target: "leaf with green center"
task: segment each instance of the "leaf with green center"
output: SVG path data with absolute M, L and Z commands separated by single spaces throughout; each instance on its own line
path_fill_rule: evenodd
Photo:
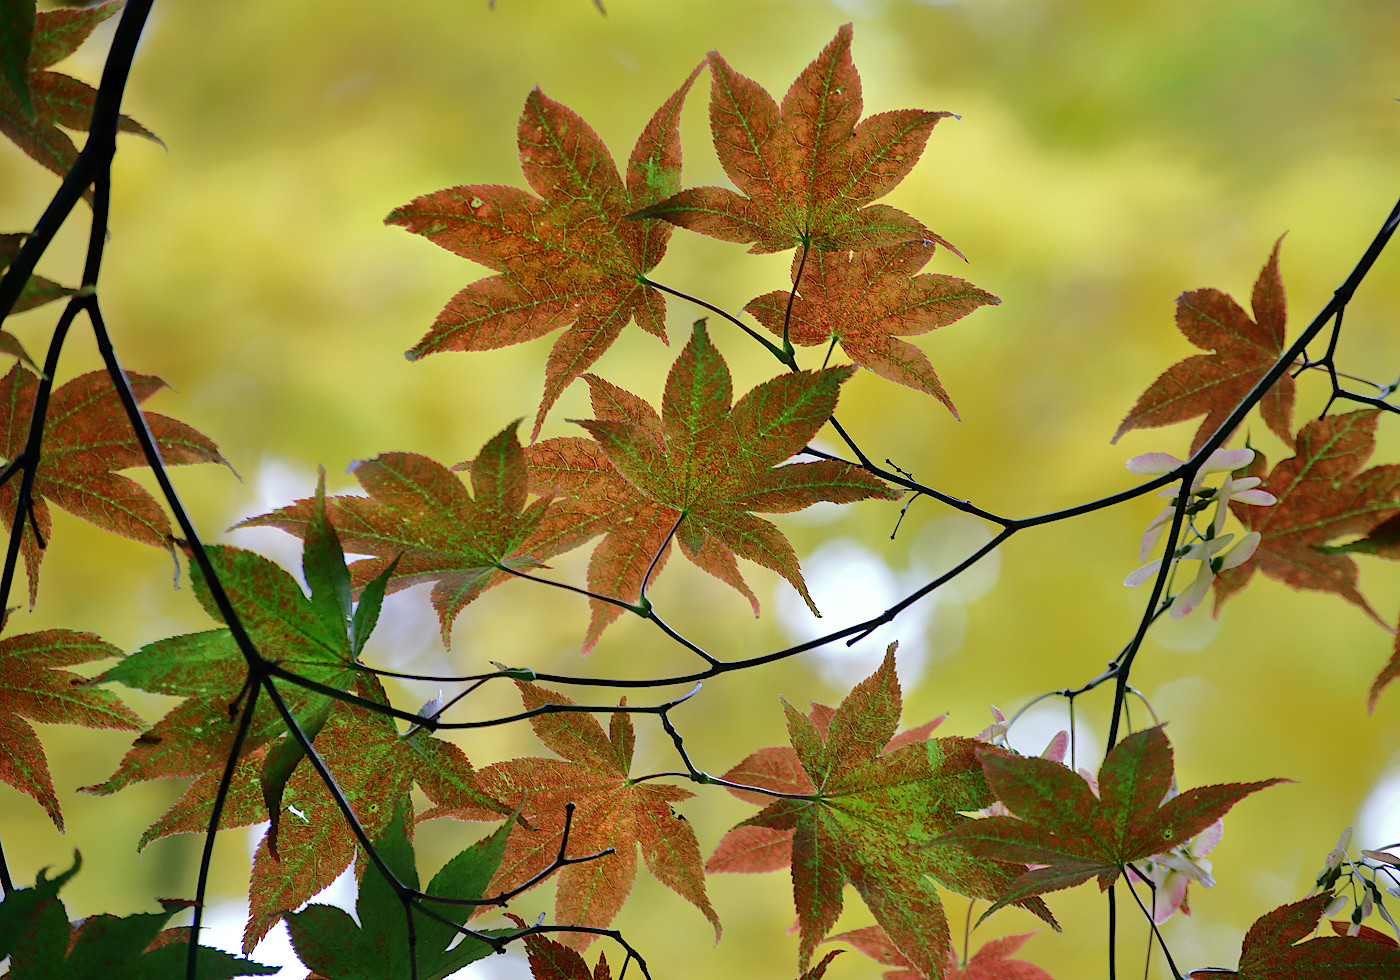
M 78 686 L 83 678 L 61 667 L 122 656 L 122 651 L 91 634 L 57 629 L 0 638 L 0 674 L 5 680 L 0 689 L 0 779 L 39 802 L 59 830 L 63 830 L 63 819 L 41 742 L 26 719 L 47 724 L 78 724 L 88 727 L 140 731 L 142 720 L 112 693 Z
M 688 188 L 632 216 L 638 219 L 657 218 L 726 241 L 752 244 L 750 252 L 776 252 L 802 245 L 825 250 L 856 249 L 908 241 L 948 244 L 901 210 L 872 202 L 890 191 L 913 169 L 937 120 L 953 113 L 909 110 L 881 113 L 862 120 L 861 82 L 850 55 L 852 28 L 848 23 L 793 83 L 780 107 L 760 85 L 733 70 L 716 51 L 708 56 L 713 77 L 710 116 L 715 149 L 726 172 L 742 193 L 719 187 Z
M 610 854 L 566 866 L 557 875 L 556 917 L 561 924 L 605 928 L 612 922 L 636 879 L 638 845 L 650 873 L 705 914 L 719 939 L 720 924 L 706 894 L 698 844 L 689 823 L 675 813 L 671 805 L 694 795 L 686 789 L 650 782 L 637 782 L 630 778 L 634 733 L 629 714 L 614 712 L 608 733 L 587 713 L 566 711 L 535 714 L 529 720 L 540 741 L 563 758 L 518 758 L 491 765 L 478 774 L 482 788 L 488 795 L 520 809 L 524 821 L 512 824 L 505 857 L 488 891 L 493 894 L 517 889 L 553 865 L 559 855 L 566 822 L 566 805 L 575 804 L 566 856 L 577 858 L 613 849 Z M 576 704 L 565 696 L 534 685 L 518 683 L 526 710 Z M 442 806 L 426 815 L 488 820 L 492 815 L 476 806 Z M 567 943 L 582 950 L 597 936 L 578 932 Z
M 899 338 L 949 325 L 981 306 L 999 304 L 999 299 L 959 278 L 931 273 L 918 274 L 934 251 L 928 242 L 912 241 L 886 247 L 837 252 L 810 251 L 795 256 L 792 274 L 797 297 L 786 291 L 770 292 L 751 301 L 744 309 L 774 333 L 799 346 L 827 345 L 839 341 L 844 352 L 856 363 L 885 378 L 934 396 L 957 417 L 957 412 L 923 351 Z
M 999 908 L 1047 892 L 1072 887 L 1097 876 L 1101 890 L 1106 890 L 1133 863 L 1184 843 L 1220 818 L 1242 797 L 1285 780 L 1275 778 L 1257 782 L 1210 785 L 1172 794 L 1173 754 L 1165 735 L 1159 726 L 1127 736 L 1108 753 L 1098 775 L 1099 796 L 1082 777 L 1056 761 L 1016 756 L 987 746 L 977 751 L 992 791 L 1014 816 L 996 816 L 970 822 L 945 834 L 938 842 L 956 844 L 979 856 L 1042 866 L 1019 875 L 983 915 L 983 919 Z
M 649 121 L 630 156 L 624 183 L 606 146 L 580 116 L 536 90 L 528 98 L 517 129 L 520 158 L 526 179 L 541 197 L 503 185 L 463 185 L 420 197 L 391 213 L 387 220 L 500 274 L 468 285 L 449 302 L 423 340 L 407 353 L 412 360 L 437 351 L 489 349 L 530 340 L 566 326 L 548 357 L 543 398 L 533 427 L 536 436 L 548 411 L 565 388 L 605 352 L 629 321 L 665 340 L 664 295 L 646 282 L 646 274 L 662 260 L 671 228 L 659 220 L 629 221 L 624 217 L 679 190 L 681 162 L 678 122 L 683 101 L 699 71 L 698 66 Z
M 962 812 L 981 809 L 994 801 L 975 755 L 982 743 L 963 738 L 912 738 L 895 736 L 902 702 L 891 646 L 879 670 L 856 687 L 833 713 L 819 708 L 806 715 L 784 702 L 792 749 L 763 749 L 726 775 L 727 779 L 798 797 L 778 798 L 726 835 L 709 866 L 711 870 L 766 870 L 777 865 L 771 852 L 780 846 L 779 835 L 787 836 L 800 934 L 799 967 L 803 969 L 842 911 L 844 884 L 853 884 L 895 948 L 927 977 L 942 978 L 951 944 L 948 924 L 935 883 L 964 895 L 992 900 L 1023 869 L 1021 865 L 974 857 L 957 845 L 948 845 L 939 837 L 969 822 Z M 738 852 L 756 842 L 743 833 L 750 828 L 763 831 L 768 845 L 751 857 Z M 1038 898 L 1020 903 L 1053 924 L 1053 919 Z
M 37 597 L 39 568 L 44 549 L 34 535 L 34 527 L 45 545 L 52 529 L 48 501 L 102 528 L 157 547 L 170 547 L 173 529 L 164 510 L 143 486 L 116 471 L 147 464 L 123 407 L 103 371 L 77 377 L 52 391 L 33 493 L 32 522 L 26 518 L 21 547 L 28 576 L 31 606 Z M 39 380 L 29 370 L 16 363 L 0 382 L 0 408 L 6 419 L 0 426 L 0 459 L 10 463 L 26 449 Z M 147 411 L 143 415 L 167 465 L 224 461 L 213 442 L 183 422 Z M 19 477 L 0 485 L 0 510 L 8 531 L 18 510 Z M 166 386 L 155 376 L 128 374 L 128 380 L 138 403 Z
M 1132 429 L 1167 425 L 1206 414 L 1190 445 L 1194 454 L 1273 366 L 1283 352 L 1286 304 L 1278 267 L 1279 239 L 1254 285 L 1252 300 L 1253 320 L 1229 296 L 1213 288 L 1183 293 L 1177 301 L 1176 324 L 1190 342 L 1212 353 L 1195 355 L 1175 364 L 1150 385 L 1120 425 L 1113 442 Z M 1291 421 L 1295 395 L 1295 381 L 1286 373 L 1271 387 L 1259 404 L 1265 424 L 1289 446 L 1293 445 Z
M 42 11 L 33 16 L 33 32 L 28 47 L 26 86 L 16 86 L 13 72 L 19 70 L 13 58 L 20 45 L 7 42 L 0 50 L 5 56 L 4 69 L 10 83 L 0 86 L 0 132 L 43 166 L 63 177 L 77 160 L 78 152 L 71 139 L 58 128 L 86 131 L 90 124 L 97 91 L 86 83 L 60 73 L 44 70 L 72 54 L 100 23 L 116 13 L 123 5 L 117 1 L 84 8 Z M 128 115 L 120 115 L 118 129 L 158 142 L 157 138 Z M 91 189 L 83 195 L 91 202 Z
M 559 552 L 536 549 L 536 528 L 551 510 L 548 497 L 527 504 L 528 473 L 525 456 L 516 435 L 517 421 L 489 441 L 475 460 L 462 466 L 471 471 L 474 498 L 446 467 L 414 453 L 390 453 L 353 465 L 352 471 L 369 496 L 336 496 L 325 499 L 328 520 L 337 528 L 342 545 L 353 553 L 377 556 L 356 561 L 349 566 L 353 585 L 361 587 L 387 572 L 385 591 L 394 592 L 422 582 L 434 582 L 431 601 L 439 617 L 444 643 L 448 642 L 453 621 L 465 606 L 490 587 L 512 577 L 509 571 L 542 567 L 541 560 Z M 240 522 L 236 527 L 273 526 L 306 539 L 310 532 L 317 502 L 306 498 L 284 508 Z
M 1282 906 L 1260 917 L 1250 928 L 1243 941 L 1238 970 L 1202 969 L 1187 973 L 1189 980 L 1234 977 L 1241 980 L 1391 980 L 1400 974 L 1400 948 L 1386 935 L 1381 943 L 1368 938 L 1344 936 L 1322 936 L 1301 943 L 1316 927 L 1332 894 L 1320 893 L 1304 900 Z
M 775 526 L 750 512 L 788 513 L 821 501 L 842 503 L 869 498 L 894 499 L 899 495 L 869 473 L 837 460 L 781 464 L 803 449 L 832 413 L 841 384 L 853 371 L 848 367 L 790 373 L 757 386 L 732 406 L 731 374 L 700 321 L 668 376 L 660 415 L 640 398 L 589 374 L 596 419 L 580 422 L 594 438 L 545 439 L 528 450 L 533 490 L 555 494 L 559 502 L 539 532 L 554 554 L 604 534 L 590 561 L 588 580 L 592 591 L 636 604 L 649 568 L 654 579 L 664 565 L 673 532 L 688 559 L 748 597 L 757 615 L 758 601 L 738 571 L 738 556 L 782 574 L 816 612 L 790 543 Z M 585 653 L 621 611 L 619 606 L 593 599 Z

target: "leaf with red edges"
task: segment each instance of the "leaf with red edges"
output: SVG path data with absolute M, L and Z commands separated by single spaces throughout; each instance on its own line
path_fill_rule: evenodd
M 530 724 L 541 741 L 562 758 L 517 758 L 489 766 L 478 774 L 484 792 L 512 806 L 521 806 L 524 820 L 513 825 L 503 861 L 486 894 L 517 889 L 553 865 L 561 849 L 568 803 L 576 806 L 568 834 L 567 857 L 578 858 L 613 849 L 613 853 L 564 867 L 557 875 L 556 917 L 561 924 L 605 928 L 611 923 L 631 889 L 637 871 L 637 846 L 651 874 L 701 911 L 712 924 L 717 941 L 721 926 L 706 894 L 698 844 L 690 825 L 671 806 L 694 795 L 686 789 L 652 782 L 634 782 L 630 776 L 634 735 L 629 713 L 613 713 L 608 733 L 588 713 L 575 711 L 532 714 Z M 576 703 L 561 694 L 530 684 L 518 683 L 525 709 L 533 712 L 551 705 L 570 706 Z M 465 819 L 484 819 L 493 816 L 472 805 L 438 806 L 424 816 L 455 816 Z M 582 950 L 597 936 L 578 932 L 566 942 Z
M 499 274 L 466 286 L 444 308 L 428 334 L 407 354 L 410 359 L 445 350 L 484 350 L 522 342 L 568 326 L 548 357 L 543 398 L 533 428 L 537 436 L 546 413 L 566 387 L 604 353 L 631 319 L 649 333 L 665 340 L 664 295 L 646 282 L 646 275 L 663 257 L 671 227 L 658 220 L 627 221 L 624 216 L 674 193 L 680 186 L 681 155 L 678 122 L 683 100 L 699 71 L 698 66 L 649 121 L 629 159 L 625 179 L 620 178 L 608 149 L 580 116 L 536 90 L 529 95 L 517 131 L 523 174 L 540 197 L 502 185 L 463 185 L 420 197 L 385 218 Z
M 529 449 L 532 489 L 559 497 L 559 503 L 539 529 L 548 553 L 558 553 L 604 533 L 587 571 L 591 591 L 636 604 L 649 570 L 653 581 L 665 562 L 673 536 L 690 561 L 748 597 L 757 615 L 758 601 L 737 569 L 740 555 L 781 574 L 815 610 L 790 543 L 774 525 L 751 512 L 789 513 L 823 500 L 841 503 L 874 497 L 893 499 L 899 495 L 870 474 L 844 462 L 829 460 L 781 464 L 802 449 L 833 412 L 840 385 L 853 371 L 849 367 L 790 373 L 755 387 L 732 406 L 732 375 L 700 322 L 668 376 L 660 414 L 636 396 L 589 374 L 596 419 L 580 421 L 594 439 L 548 439 Z M 585 653 L 622 608 L 594 599 Z
M 1177 300 L 1176 325 L 1190 342 L 1212 353 L 1191 356 L 1175 364 L 1150 385 L 1120 425 L 1113 442 L 1132 429 L 1162 426 L 1206 414 L 1190 445 L 1194 454 L 1273 366 L 1285 349 L 1286 301 L 1278 267 L 1279 238 L 1254 285 L 1252 300 L 1253 320 L 1229 296 L 1213 288 L 1183 293 Z M 1262 416 L 1269 428 L 1291 447 L 1295 382 L 1287 373 L 1272 386 L 1259 403 Z
M 32 511 L 21 518 L 26 525 L 20 551 L 25 559 L 31 606 L 37 597 L 39 566 L 52 529 L 48 501 L 102 528 L 157 547 L 170 547 L 173 532 L 167 515 L 155 498 L 135 481 L 114 471 L 146 465 L 146 459 L 106 373 L 93 371 L 52 390 L 33 493 Z M 27 369 L 16 363 L 0 381 L 0 458 L 8 464 L 22 454 L 27 444 L 39 379 Z M 183 422 L 147 411 L 143 415 L 167 465 L 224 461 L 213 442 Z M 12 525 L 18 507 L 19 475 L 0 486 L 0 510 L 6 530 Z M 128 380 L 138 404 L 166 386 L 155 376 L 128 374 Z
M 1243 941 L 1238 970 L 1198 969 L 1187 974 L 1189 980 L 1210 980 L 1217 977 L 1234 977 L 1240 980 L 1332 980 L 1343 977 L 1353 980 L 1391 980 L 1400 974 L 1400 948 L 1385 935 L 1386 942 L 1378 942 L 1368 937 L 1324 936 L 1302 942 L 1317 926 L 1331 894 L 1324 892 L 1298 902 L 1284 905 L 1260 917 L 1250 928 Z
M 856 249 L 907 241 L 926 241 L 952 248 L 909 215 L 891 206 L 871 203 L 894 188 L 914 167 L 936 122 L 953 113 L 912 110 L 886 112 L 862 119 L 861 81 L 851 58 L 852 27 L 848 23 L 793 83 L 780 106 L 760 85 L 733 70 L 716 51 L 708 55 L 713 79 L 710 109 L 711 129 L 719 161 L 741 193 L 718 187 L 689 188 L 632 216 L 639 219 L 656 217 L 727 242 L 751 243 L 751 253 L 774 252 L 796 247 L 813 247 L 825 250 Z
M 940 838 L 940 843 L 955 843 L 980 856 L 1040 866 L 1021 874 L 996 900 L 982 918 L 1004 906 L 1051 891 L 1075 886 L 1097 876 L 1101 890 L 1106 890 L 1132 862 L 1166 851 L 1201 832 L 1247 795 L 1284 780 L 1211 785 L 1173 794 L 1173 758 L 1170 744 L 1159 726 L 1131 734 L 1109 751 L 1098 773 L 1098 796 L 1084 778 L 1058 762 L 1036 757 L 1021 757 L 985 746 L 977 751 L 992 791 L 1014 816 L 995 816 L 966 823 Z
M 991 804 L 993 798 L 974 753 L 980 743 L 962 737 L 910 741 L 895 735 L 902 702 L 891 648 L 879 670 L 855 688 L 834 712 L 818 705 L 807 715 L 784 703 L 792 747 L 755 752 L 724 778 L 790 796 L 770 799 L 764 809 L 725 836 L 711 861 L 711 870 L 757 871 L 777 866 L 773 854 L 787 837 L 800 933 L 799 967 L 803 969 L 840 914 L 845 883 L 853 883 L 897 951 L 928 977 L 942 978 L 951 946 L 948 925 L 935 883 L 963 894 L 992 900 L 1023 867 L 975 857 L 960 847 L 943 845 L 940 836 L 970 820 L 962 814 Z M 745 828 L 762 829 L 767 851 L 740 849 L 751 841 Z M 1032 898 L 1023 905 L 1053 923 L 1042 902 Z
M 63 819 L 41 742 L 26 719 L 47 724 L 78 724 L 86 727 L 140 731 L 141 719 L 112 693 L 80 686 L 84 678 L 62 667 L 122 656 L 122 651 L 91 634 L 57 629 L 0 638 L 0 718 L 0 779 L 39 802 L 59 830 L 63 831 Z
M 794 257 L 792 274 L 797 295 L 778 290 L 753 299 L 745 309 L 772 332 L 799 346 L 824 346 L 839 341 L 844 352 L 858 364 L 887 379 L 934 396 L 957 417 L 956 410 L 923 351 L 899 337 L 923 333 L 953 323 L 980 306 L 999 304 L 999 299 L 961 279 L 941 274 L 919 273 L 933 253 L 929 242 L 912 241 L 881 248 L 827 252 L 812 250 Z
M 1400 513 L 1400 464 L 1362 468 L 1373 452 L 1377 411 L 1369 409 L 1310 421 L 1297 433 L 1297 454 L 1278 463 L 1265 478 L 1261 488 L 1277 497 L 1277 503 L 1267 508 L 1243 505 L 1231 500 L 1231 510 L 1248 530 L 1261 533 L 1259 548 L 1248 563 L 1220 572 L 1215 581 L 1216 609 L 1248 582 L 1255 570 L 1295 588 L 1338 593 L 1382 622 L 1357 588 L 1357 568 L 1345 549 L 1327 549 L 1328 542 L 1346 535 L 1367 532 Z M 1262 476 L 1267 463 L 1258 452 L 1248 474 Z

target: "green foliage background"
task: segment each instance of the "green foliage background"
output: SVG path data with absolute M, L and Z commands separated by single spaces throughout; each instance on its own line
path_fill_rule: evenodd
M 1275 237 L 1287 231 L 1281 260 L 1293 325 L 1306 322 L 1347 272 L 1395 197 L 1400 127 L 1400 8 L 1387 0 L 1324 5 L 1304 0 L 929 0 L 611 0 L 606 19 L 584 0 L 525 0 L 316 4 L 245 0 L 237 4 L 160 4 L 139 56 L 126 109 L 164 139 L 169 151 L 125 137 L 118 155 L 103 303 L 127 368 L 160 374 L 177 389 L 151 403 L 214 436 L 244 482 L 213 466 L 174 475 L 201 526 L 210 532 L 312 490 L 315 464 L 326 464 L 333 490 L 352 487 L 345 465 L 386 450 L 413 450 L 455 463 L 537 404 L 545 342 L 489 353 L 402 359 L 449 296 L 481 271 L 380 221 L 393 206 L 452 183 L 521 183 L 514 142 L 515 116 L 534 85 L 588 118 L 621 159 L 654 108 L 710 49 L 778 93 L 848 19 L 869 112 L 913 106 L 961 113 L 937 127 L 923 161 L 890 199 L 963 248 L 970 266 L 944 255 L 929 268 L 966 276 L 1004 301 L 922 341 L 964 417 L 957 423 L 928 399 L 863 375 L 847 385 L 840 416 L 866 448 L 944 490 L 1004 514 L 1029 514 L 1083 501 L 1128 485 L 1123 459 L 1142 451 L 1184 452 L 1194 425 L 1108 437 L 1146 383 L 1190 350 L 1170 319 L 1178 292 L 1213 285 L 1244 301 Z M 1391 649 L 1389 636 L 1335 598 L 1293 594 L 1269 581 L 1233 600 L 1217 626 L 1205 610 L 1153 633 L 1133 678 L 1169 725 L 1182 785 L 1286 776 L 1299 780 L 1239 806 L 1214 857 L 1219 886 L 1191 892 L 1196 915 L 1165 930 L 1182 965 L 1232 965 L 1243 929 L 1260 913 L 1306 892 L 1316 867 L 1378 780 L 1400 770 L 1400 694 L 1390 690 L 1368 718 L 1364 692 Z M 941 652 L 906 699 L 908 724 L 950 710 L 945 732 L 975 734 L 993 701 L 1010 712 L 1038 693 L 1090 679 L 1130 636 L 1144 598 L 1121 587 L 1156 501 L 1020 535 L 1003 552 L 996 589 L 968 604 L 962 643 Z M 109 774 L 127 745 L 120 736 L 45 729 L 70 835 L 58 839 L 35 805 L 12 794 L 0 804 L 0 831 L 18 881 L 82 848 L 85 868 L 65 895 L 73 912 L 150 910 L 152 896 L 192 894 L 196 841 L 157 841 L 138 861 L 133 842 L 183 787 L 146 785 L 105 800 L 72 792 Z M 380 635 L 375 656 L 400 669 L 472 672 L 489 659 L 616 676 L 689 665 L 657 632 L 625 621 L 580 665 L 585 603 L 519 584 L 494 591 L 459 619 L 451 652 L 442 651 L 422 595 L 391 608 L 413 621 Z M 58 515 L 38 608 L 19 625 L 89 628 L 124 648 L 205 625 L 188 588 L 171 591 L 169 558 Z M 618 923 L 664 977 L 792 973 L 790 882 L 773 876 L 710 880 L 727 936 L 711 955 L 703 919 L 645 875 Z M 800 660 L 713 681 L 682 722 L 698 764 L 716 773 L 784 734 L 776 695 L 834 703 L 843 693 Z M 727 659 L 787 644 L 771 599 L 756 625 L 741 598 L 679 565 L 653 597 L 675 624 Z M 657 277 L 731 309 L 786 281 L 786 261 L 678 232 Z M 803 556 L 831 535 L 852 536 L 906 570 L 910 544 L 934 548 L 957 528 L 942 508 L 920 500 L 891 544 L 897 505 L 864 504 L 827 522 L 784 520 Z M 1399 370 L 1400 259 L 1387 253 L 1347 315 L 1345 362 L 1383 382 Z M 1102 901 L 1084 888 L 1053 903 L 1068 931 L 1036 938 L 1024 953 L 1061 978 L 1102 972 Z M 596 370 L 625 387 L 655 397 L 677 349 L 629 330 Z M 28 228 L 56 181 L 16 152 L 0 154 L 0 228 Z M 685 113 L 686 184 L 724 182 L 709 145 L 703 81 Z M 748 807 L 708 791 L 684 809 L 706 850 Z M 539 751 L 522 725 L 462 740 L 475 763 Z M 743 390 L 775 370 L 753 345 L 719 327 L 713 331 Z M 232 833 L 219 846 L 218 881 L 232 897 L 246 880 L 247 847 Z M 1370 562 L 1362 586 L 1384 617 L 1400 608 L 1396 571 Z M 477 828 L 425 827 L 421 862 L 431 870 Z M 64 282 L 77 276 L 82 237 L 76 223 L 39 271 Z M 641 729 L 638 767 L 675 769 L 659 731 Z M 42 309 L 14 321 L 31 352 L 42 349 L 55 313 Z M 587 414 L 580 385 L 554 410 L 544 435 L 568 433 L 564 419 Z M 62 68 L 96 81 L 102 49 L 97 40 Z M 1108 698 L 1086 698 L 1084 717 L 1101 746 Z M 853 954 L 835 963 L 830 977 L 872 976 L 874 965 Z M 232 537 L 234 542 L 294 555 L 290 537 Z M 1322 383 L 1306 379 L 1297 418 L 1321 410 Z M 82 341 L 64 356 L 68 372 L 99 366 Z M 682 341 L 693 311 L 672 303 L 671 334 Z M 1000 932 L 1035 928 L 1015 910 L 991 923 Z M 1276 462 L 1282 447 L 1257 423 L 1250 436 Z M 1400 440 L 1383 424 L 1379 459 L 1394 459 Z M 514 907 L 529 919 L 549 905 L 533 895 Z M 153 719 L 165 707 L 153 697 L 136 705 Z M 582 562 L 564 559 L 557 574 L 581 576 Z M 852 895 L 849 928 L 866 922 Z M 776 586 L 753 570 L 761 599 Z M 415 705 L 436 690 L 404 691 Z

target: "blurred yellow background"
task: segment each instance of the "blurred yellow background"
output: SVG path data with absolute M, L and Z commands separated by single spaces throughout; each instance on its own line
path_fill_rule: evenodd
M 1279 234 L 1293 337 L 1345 277 L 1400 191 L 1400 8 L 1388 0 L 1323 5 L 1305 0 L 744 0 L 609 0 L 606 18 L 583 0 L 413 0 L 319 4 L 243 0 L 236 4 L 158 3 L 134 70 L 126 108 L 169 147 L 122 137 L 101 298 L 126 367 L 160 375 L 174 388 L 148 403 L 214 437 L 242 479 L 214 466 L 176 472 L 183 498 L 211 540 L 237 520 L 311 493 L 317 463 L 343 491 L 350 461 L 404 449 L 454 464 L 537 404 L 548 340 L 486 353 L 403 359 L 451 294 L 484 271 L 381 221 L 394 206 L 462 182 L 521 185 L 514 120 L 533 86 L 582 114 L 622 160 L 653 110 L 712 48 L 778 97 L 842 24 L 852 20 L 867 113 L 906 107 L 950 110 L 914 172 L 888 199 L 963 249 L 970 263 L 940 253 L 929 270 L 965 276 L 1003 301 L 921 340 L 963 417 L 958 423 L 930 399 L 862 373 L 845 386 L 839 416 L 869 454 L 998 513 L 1029 516 L 1128 487 L 1125 458 L 1148 450 L 1184 453 L 1196 423 L 1109 439 L 1141 391 L 1170 363 L 1195 351 L 1172 326 L 1173 300 L 1183 290 L 1214 285 L 1243 302 Z M 1390 690 L 1368 717 L 1364 693 L 1391 651 L 1391 637 L 1342 601 L 1258 580 L 1213 621 L 1207 608 L 1152 633 L 1133 675 L 1173 738 L 1181 786 L 1286 776 L 1299 781 L 1246 800 L 1227 818 L 1212 890 L 1192 889 L 1193 916 L 1164 927 L 1180 966 L 1234 965 L 1243 931 L 1260 913 L 1303 895 L 1336 836 L 1370 803 L 1372 833 L 1383 833 L 1377 784 L 1400 777 L 1400 691 Z M 1122 588 L 1156 498 L 1019 535 L 993 560 L 838 661 L 809 656 L 715 680 L 676 717 L 697 765 L 716 774 L 785 734 L 777 696 L 835 704 L 896 637 L 905 652 L 906 724 L 951 711 L 943 733 L 970 735 L 1044 691 L 1083 684 L 1130 638 L 1147 595 Z M 71 913 L 151 910 L 153 896 L 192 895 L 198 841 L 168 838 L 135 855 L 135 838 L 184 788 L 150 783 L 105 799 L 73 792 L 108 776 L 129 743 L 125 736 L 43 728 L 70 833 L 59 838 L 33 802 L 1 789 L 0 837 L 18 882 L 82 849 L 85 869 L 65 891 Z M 559 592 L 511 582 L 464 613 L 445 652 L 421 589 L 392 601 L 369 657 L 402 670 L 469 673 L 494 660 L 603 676 L 666 675 L 698 666 L 650 627 L 624 620 L 580 663 L 585 604 Z M 871 615 L 986 541 L 982 525 L 921 499 L 891 542 L 897 503 L 782 518 L 831 629 Z M 125 649 L 208 624 L 164 556 L 58 514 L 37 609 L 18 626 L 90 628 Z M 707 887 L 727 932 L 714 951 L 702 916 L 644 873 L 618 923 L 660 977 L 796 975 L 790 882 L 785 875 L 712 877 Z M 652 595 L 665 618 L 723 659 L 757 655 L 809 634 L 785 616 L 791 590 L 751 565 L 743 571 L 766 605 L 757 623 L 740 597 L 677 558 Z M 751 298 L 787 283 L 787 260 L 678 232 L 654 277 L 736 312 Z M 1348 313 L 1339 365 L 1385 384 L 1400 373 L 1400 254 L 1384 255 Z M 1088 885 L 1050 901 L 1067 931 L 1038 935 L 1022 952 L 1061 979 L 1104 975 L 1103 902 Z M 697 310 L 670 302 L 671 348 L 630 328 L 594 370 L 653 400 Z M 0 232 L 30 228 L 57 181 L 16 152 L 0 152 Z M 686 185 L 725 183 L 710 146 L 703 77 L 685 111 Z M 705 852 L 752 808 L 709 789 L 684 807 Z M 742 391 L 776 372 L 772 360 L 714 319 L 710 324 Z M 460 739 L 477 765 L 541 749 L 519 725 Z M 483 828 L 430 823 L 421 830 L 420 867 L 427 875 Z M 220 839 L 218 900 L 236 900 L 245 881 L 250 839 L 240 830 Z M 1106 730 L 1107 690 L 1080 700 L 1080 763 L 1096 766 Z M 79 212 L 39 271 L 67 283 L 79 275 L 84 214 Z M 1400 607 L 1395 569 L 1366 561 L 1362 589 L 1387 619 Z M 662 732 L 640 724 L 636 773 L 677 768 Z M 589 409 L 577 384 L 551 414 L 544 435 L 570 434 Z M 56 307 L 20 315 L 10 328 L 41 355 Z M 226 538 L 295 564 L 295 541 L 270 530 Z M 96 38 L 60 69 L 97 81 L 104 44 Z M 1130 913 L 1120 963 L 1128 976 L 1141 968 L 1144 930 Z M 65 375 L 101 366 L 81 330 L 64 353 Z M 1036 753 L 1060 722 L 1042 714 L 1012 735 Z M 973 940 L 1037 927 L 1025 912 L 999 914 Z M 1323 408 L 1322 379 L 1303 378 L 1296 424 Z M 855 953 L 834 963 L 829 978 L 874 977 L 878 967 Z M 1248 432 L 1274 462 L 1287 453 L 1254 417 Z M 470 709 L 472 718 L 514 709 L 504 689 Z M 581 583 L 583 555 L 561 559 L 552 574 Z M 527 919 L 550 907 L 547 890 L 513 905 Z M 851 890 L 840 930 L 870 921 Z M 1395 460 L 1400 437 L 1385 423 L 1377 460 Z M 437 684 L 399 689 L 407 708 L 435 695 Z M 132 702 L 153 720 L 170 702 L 137 694 Z M 479 976 L 520 976 L 493 958 Z M 955 936 L 966 905 L 948 900 Z

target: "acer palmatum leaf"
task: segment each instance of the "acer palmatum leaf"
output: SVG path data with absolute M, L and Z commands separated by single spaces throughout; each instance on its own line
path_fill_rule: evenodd
M 893 189 L 914 167 L 936 122 L 952 113 L 905 109 L 862 118 L 861 82 L 851 57 L 852 26 L 848 23 L 793 83 L 780 105 L 756 82 L 734 71 L 716 51 L 707 58 L 712 71 L 711 128 L 718 159 L 741 193 L 718 187 L 688 188 L 633 216 L 637 218 L 660 217 L 679 226 L 726 241 L 751 244 L 751 253 L 773 252 L 804 246 L 826 250 L 857 249 L 906 241 L 931 242 L 952 247 L 902 210 L 873 202 Z
M 953 949 L 948 950 L 943 980 L 1054 980 L 1047 972 L 1032 963 L 1010 957 L 1035 933 L 1005 936 L 989 940 L 964 964 Z M 892 968 L 883 973 L 883 980 L 924 980 L 924 976 L 892 943 L 879 926 L 869 926 L 829 937 L 826 942 L 844 941 L 880 964 Z
M 449 301 L 426 336 L 407 353 L 412 360 L 437 351 L 490 349 L 530 340 L 567 326 L 548 356 L 543 397 L 532 432 L 537 436 L 548 410 L 567 386 L 601 356 L 630 321 L 665 340 L 665 297 L 644 279 L 663 257 L 671 227 L 660 220 L 626 220 L 626 216 L 679 190 L 681 162 L 678 122 L 683 101 L 699 72 L 698 66 L 652 117 L 631 154 L 624 179 L 607 148 L 580 116 L 536 89 L 528 97 L 517 131 L 523 173 L 539 197 L 513 187 L 483 184 L 454 187 L 420 197 L 385 218 L 499 274 L 467 286 Z

